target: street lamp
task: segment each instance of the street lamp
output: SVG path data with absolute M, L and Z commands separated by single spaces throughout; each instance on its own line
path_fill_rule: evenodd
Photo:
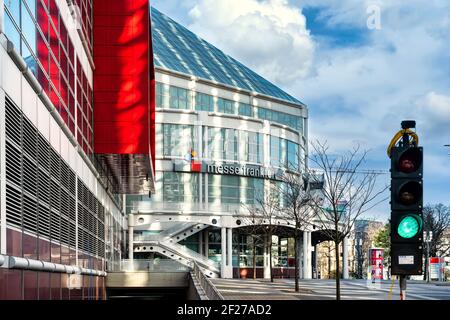
M 426 278 L 427 282 L 430 282 L 430 269 L 431 271 L 429 260 L 430 242 L 432 241 L 432 237 L 433 235 L 432 231 L 424 231 L 423 234 L 424 242 L 425 242 L 427 246 L 426 253 L 426 261 L 427 271 L 426 269 L 427 274 Z

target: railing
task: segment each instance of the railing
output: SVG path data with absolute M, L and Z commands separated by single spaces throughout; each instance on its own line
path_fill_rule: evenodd
M 159 272 L 189 272 L 190 268 L 187 267 L 174 260 L 170 259 L 160 259 L 140 260 L 141 259 L 128 260 L 126 259 L 121 261 L 120 271 L 136 271 Z
M 181 245 L 177 243 L 172 243 L 165 242 L 156 244 L 163 248 L 168 249 L 190 260 L 194 260 L 198 261 L 206 267 L 208 268 L 212 268 L 213 270 L 211 271 L 219 272 L 220 268 L 219 264 L 215 261 L 209 259 L 205 256 L 190 249 L 185 246 Z
M 209 300 L 224 300 L 223 296 L 221 294 L 217 289 L 212 283 L 208 277 L 204 274 L 199 266 L 195 260 L 193 263 L 193 272 L 197 278 L 201 286 Z
M 247 208 L 243 205 L 237 204 L 224 204 L 216 205 L 212 204 L 194 203 L 175 202 L 175 203 L 168 202 L 144 201 L 133 201 L 131 208 L 131 212 L 147 213 L 148 212 L 175 211 L 183 213 L 194 212 L 217 213 L 221 215 L 228 213 L 229 215 L 238 214 L 248 214 L 249 212 Z

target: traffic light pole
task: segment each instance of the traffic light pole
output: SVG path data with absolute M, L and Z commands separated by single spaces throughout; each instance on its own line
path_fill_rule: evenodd
M 400 278 L 400 300 L 406 300 L 406 290 L 407 286 L 406 277 L 405 275 L 401 275 Z

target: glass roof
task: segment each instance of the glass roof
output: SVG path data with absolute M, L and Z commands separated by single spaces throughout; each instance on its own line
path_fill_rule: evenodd
M 200 38 L 195 34 L 152 7 L 151 9 L 154 62 L 156 67 L 174 71 L 219 83 L 283 100 L 298 104 L 302 103 L 250 69 L 204 40 Z

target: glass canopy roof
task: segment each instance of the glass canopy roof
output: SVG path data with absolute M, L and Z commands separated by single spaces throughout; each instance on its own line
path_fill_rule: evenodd
M 301 104 L 301 102 L 251 70 L 250 69 L 204 40 L 200 38 L 195 34 L 152 7 L 151 9 L 154 62 L 156 67 L 174 71 L 252 92 L 254 92 L 286 101 L 297 104 Z

